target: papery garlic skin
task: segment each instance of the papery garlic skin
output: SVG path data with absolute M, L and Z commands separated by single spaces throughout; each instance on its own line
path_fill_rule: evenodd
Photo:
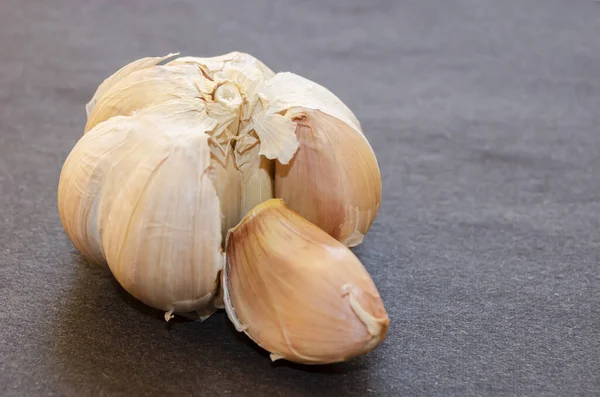
M 378 346 L 385 337 L 389 319 L 375 285 L 360 262 L 349 249 L 316 226 L 285 206 L 282 200 L 271 199 L 254 208 L 227 236 L 226 263 L 223 277 L 225 306 L 229 317 L 239 331 L 243 331 L 258 344 L 271 353 L 272 359 L 282 359 L 305 364 L 319 364 L 339 362 L 370 352 Z

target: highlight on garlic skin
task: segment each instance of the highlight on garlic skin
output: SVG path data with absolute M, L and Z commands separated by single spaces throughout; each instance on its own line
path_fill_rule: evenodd
M 281 359 L 307 364 L 321 364 L 339 362 L 367 353 L 377 347 L 384 338 L 389 324 L 389 319 L 373 281 L 360 262 L 348 248 L 316 226 L 285 206 L 282 200 L 272 199 L 261 204 L 248 213 L 238 226 L 230 230 L 227 238 L 226 261 L 223 278 L 225 306 L 228 314 L 238 331 L 242 331 L 271 354 L 272 360 Z
M 355 116 L 336 96 L 322 86 L 292 73 L 275 73 L 259 60 L 245 53 L 233 52 L 212 58 L 180 57 L 176 54 L 139 59 L 126 65 L 102 82 L 86 107 L 87 119 L 83 134 L 65 161 L 58 185 L 58 209 L 65 231 L 77 249 L 90 261 L 106 264 L 124 289 L 147 305 L 164 311 L 167 321 L 175 313 L 188 316 L 193 313 L 203 320 L 224 305 L 221 277 L 225 259 L 226 235 L 230 229 L 241 230 L 240 221 L 263 203 L 279 197 L 313 228 L 319 228 L 347 247 L 360 244 L 377 214 L 381 198 L 381 179 L 376 158 Z M 318 260 L 323 263 L 336 258 L 326 256 Z M 361 349 L 353 346 L 348 357 Z

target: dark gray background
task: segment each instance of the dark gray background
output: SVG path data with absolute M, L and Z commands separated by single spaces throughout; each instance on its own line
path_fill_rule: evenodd
M 84 395 L 310 396 L 417 395 L 444 396 L 599 396 L 600 390 L 600 3 L 591 1 L 476 0 L 402 1 L 159 1 L 3 0 L 0 15 L 0 396 Z M 147 309 L 126 295 L 107 272 L 85 263 L 65 236 L 56 209 L 56 187 L 62 163 L 84 129 L 84 106 L 101 80 L 132 59 L 181 51 L 186 55 L 213 56 L 234 50 L 252 53 L 277 71 L 290 70 L 324 84 L 345 101 L 360 119 L 382 166 L 384 193 L 380 215 L 357 253 L 377 283 L 392 321 L 387 340 L 375 353 L 345 364 L 320 368 L 271 363 L 266 355 L 233 330 L 222 312 L 203 324 L 180 321 L 167 326 L 157 312 Z

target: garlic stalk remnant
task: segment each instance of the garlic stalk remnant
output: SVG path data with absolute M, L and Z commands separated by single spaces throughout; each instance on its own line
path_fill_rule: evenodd
M 148 305 L 165 311 L 167 320 L 173 313 L 196 312 L 203 319 L 223 305 L 219 277 L 224 265 L 225 236 L 255 207 L 275 197 L 281 198 L 295 211 L 347 246 L 359 244 L 377 214 L 381 196 L 381 180 L 375 156 L 354 115 L 337 97 L 322 86 L 291 73 L 275 73 L 260 61 L 248 54 L 233 52 L 212 58 L 180 57 L 176 54 L 141 59 L 126 65 L 104 81 L 86 107 L 87 121 L 83 135 L 65 161 L 58 186 L 58 208 L 65 230 L 77 249 L 92 262 L 106 263 L 119 282 L 128 292 Z
M 285 206 L 281 200 L 273 199 L 256 206 L 235 228 L 231 229 L 227 237 L 226 260 L 223 279 L 225 307 L 229 316 L 238 330 L 244 332 L 272 354 L 273 359 L 283 358 L 291 361 L 310 364 L 319 364 L 343 361 L 370 351 L 380 344 L 386 333 L 389 320 L 374 283 L 360 262 L 349 249 L 316 226 Z

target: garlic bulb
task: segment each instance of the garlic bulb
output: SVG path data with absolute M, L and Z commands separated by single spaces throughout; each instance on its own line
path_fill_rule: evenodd
M 370 351 L 380 344 L 386 333 L 389 320 L 376 288 L 366 270 L 349 249 L 316 226 L 286 207 L 281 200 L 271 199 L 255 207 L 227 236 L 226 263 L 223 277 L 225 306 L 228 314 L 238 331 L 243 331 L 261 346 L 270 352 L 273 359 L 283 358 L 300 363 L 317 364 L 343 361 Z
M 104 81 L 86 107 L 87 119 L 84 134 L 74 147 L 63 166 L 58 187 L 58 208 L 65 230 L 77 249 L 92 262 L 106 263 L 124 289 L 148 305 L 166 312 L 167 319 L 174 313 L 196 312 L 203 319 L 222 306 L 219 277 L 224 265 L 225 236 L 255 207 L 275 197 L 283 198 L 291 208 L 349 247 L 360 243 L 377 213 L 381 196 L 381 180 L 375 156 L 354 115 L 339 99 L 322 86 L 291 73 L 275 73 L 249 54 L 234 52 L 211 58 L 179 57 L 175 54 L 140 59 L 125 66 Z

